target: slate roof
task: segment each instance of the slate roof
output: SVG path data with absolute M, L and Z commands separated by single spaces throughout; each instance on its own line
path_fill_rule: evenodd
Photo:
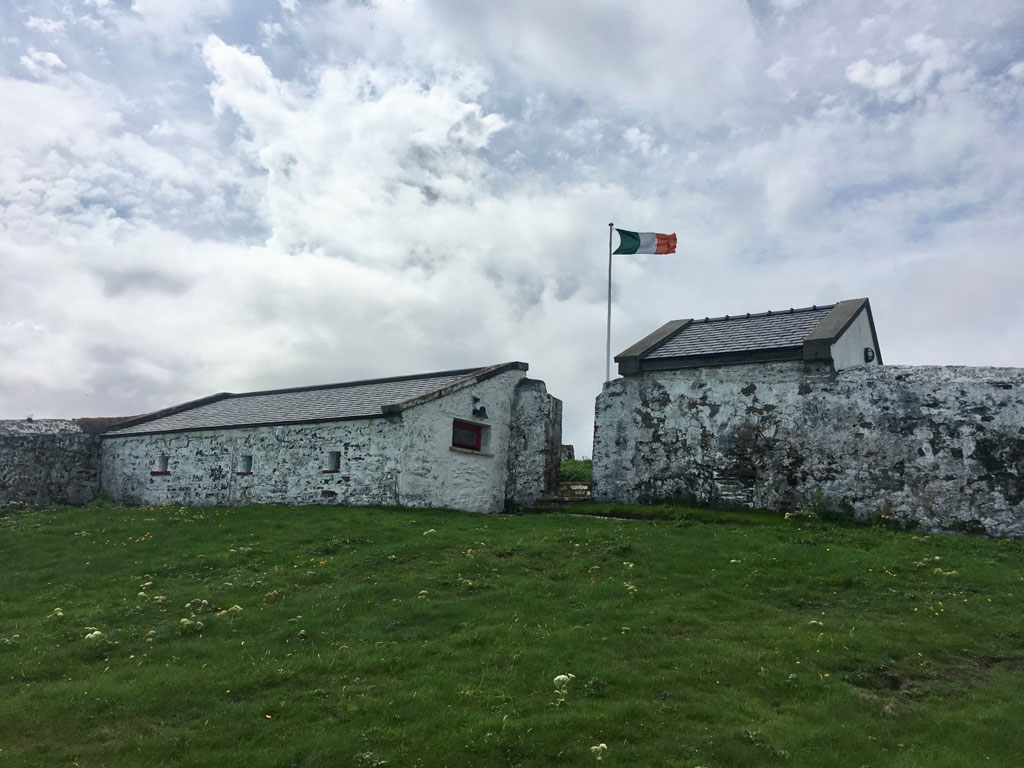
M 222 393 L 153 413 L 106 432 L 106 437 L 256 426 L 335 421 L 376 417 L 399 411 L 509 370 L 527 370 L 526 363 L 513 362 L 501 365 L 308 387 L 244 393 Z
M 868 298 L 842 300 L 832 304 L 766 312 L 670 321 L 615 357 L 621 374 L 628 375 L 642 371 L 784 360 L 831 361 L 832 346 L 861 313 L 865 311 L 874 337 L 874 328 Z M 873 347 L 877 351 L 877 337 Z
M 676 332 L 654 348 L 642 354 L 642 358 L 666 358 L 759 351 L 801 347 L 805 339 L 836 305 L 830 305 L 777 312 L 708 318 L 693 321 Z

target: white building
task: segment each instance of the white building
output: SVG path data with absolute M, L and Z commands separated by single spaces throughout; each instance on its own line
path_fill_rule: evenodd
M 528 504 L 552 488 L 557 479 L 561 433 L 561 401 L 547 394 L 543 382 L 526 378 L 527 364 L 515 362 L 487 367 L 336 384 L 240 394 L 223 393 L 180 405 L 124 423 L 102 436 L 102 488 L 113 500 L 126 503 L 202 505 L 262 503 L 380 505 L 450 508 L 481 512 L 495 512 Z

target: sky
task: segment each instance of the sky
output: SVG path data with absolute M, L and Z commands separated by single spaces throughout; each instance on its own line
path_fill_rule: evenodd
M 604 380 L 609 221 L 628 230 L 677 233 L 677 254 L 614 257 L 613 355 L 669 320 L 800 307 L 868 296 L 885 364 L 1024 366 L 1024 5 L 1018 0 L 628 0 L 366 0 L 342 2 L 299 0 L 32 0 L 0 5 L 0 419 L 135 415 L 220 391 L 241 392 L 524 361 L 564 404 L 564 440 L 590 455 L 595 398 Z

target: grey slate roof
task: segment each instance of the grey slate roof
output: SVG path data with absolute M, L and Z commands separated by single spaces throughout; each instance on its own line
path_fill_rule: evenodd
M 825 306 L 759 314 L 718 317 L 695 320 L 667 338 L 660 344 L 640 356 L 646 359 L 683 357 L 695 355 L 714 355 L 800 347 L 811 332 L 829 313 L 835 305 L 831 304 Z
M 222 393 L 153 413 L 106 432 L 104 436 L 119 436 L 251 426 L 318 422 L 377 417 L 390 413 L 508 370 L 527 370 L 525 363 L 507 363 L 502 365 L 318 386 L 235 394 Z

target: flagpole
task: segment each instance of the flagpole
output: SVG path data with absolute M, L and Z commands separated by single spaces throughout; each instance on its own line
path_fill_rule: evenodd
M 612 241 L 613 223 L 609 223 L 608 272 L 607 326 L 606 341 L 606 383 L 610 381 L 610 362 L 611 358 L 610 351 L 611 308 L 612 276 Z

